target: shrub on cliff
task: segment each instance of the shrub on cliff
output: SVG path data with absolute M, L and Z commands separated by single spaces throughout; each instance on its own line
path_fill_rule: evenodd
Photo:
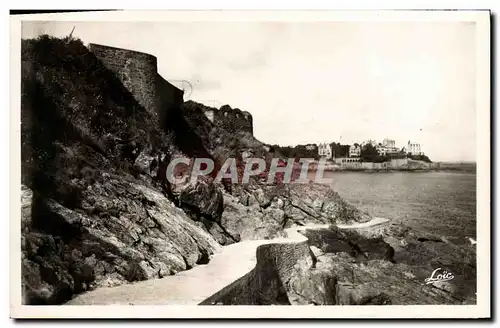
M 432 163 L 428 156 L 424 155 L 408 155 L 408 159 L 409 158 L 413 160 L 418 160 L 423 161 L 427 163 Z
M 279 155 L 279 156 L 287 159 L 292 158 L 298 159 L 303 158 L 312 158 L 318 161 L 320 157 L 318 153 L 317 148 L 311 150 L 307 149 L 305 145 L 298 145 L 293 147 L 289 146 L 280 146 L 276 144 L 272 146 Z

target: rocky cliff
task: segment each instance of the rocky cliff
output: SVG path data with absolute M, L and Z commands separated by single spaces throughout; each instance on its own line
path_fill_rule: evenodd
M 68 300 L 76 293 L 100 286 L 107 286 L 168 275 L 206 261 L 219 245 L 200 223 L 194 221 L 174 204 L 169 186 L 162 181 L 161 165 L 151 166 L 154 159 L 166 162 L 173 154 L 181 152 L 166 129 L 162 127 L 152 111 L 143 107 L 123 84 L 121 80 L 78 40 L 58 39 L 43 36 L 36 40 L 22 40 L 22 98 L 21 113 L 23 229 L 22 238 L 22 268 L 24 297 L 27 304 L 58 304 Z

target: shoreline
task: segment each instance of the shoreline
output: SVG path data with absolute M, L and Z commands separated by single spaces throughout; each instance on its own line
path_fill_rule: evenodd
M 432 168 L 424 169 L 420 168 L 416 169 L 400 169 L 394 168 L 380 169 L 346 168 L 330 169 L 332 168 L 326 168 L 322 171 L 327 172 L 349 172 L 372 173 L 389 173 L 404 172 L 408 172 L 412 173 L 415 172 L 439 172 L 462 173 L 472 173 L 476 174 L 476 170 L 456 169 L 446 169 Z M 309 170 L 309 173 L 316 173 L 318 170 Z

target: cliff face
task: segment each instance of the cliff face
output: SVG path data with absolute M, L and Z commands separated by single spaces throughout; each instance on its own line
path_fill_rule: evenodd
M 68 300 L 72 295 L 92 288 L 169 275 L 207 261 L 209 256 L 219 245 L 200 223 L 194 221 L 168 199 L 168 187 L 161 182 L 160 171 L 150 165 L 155 157 L 166 160 L 179 149 L 166 133 L 151 106 L 156 103 L 156 97 L 143 86 L 134 82 L 124 83 L 78 40 L 55 39 L 44 36 L 36 40 L 22 40 L 22 68 L 21 141 L 23 198 L 22 269 L 25 304 L 58 304 Z M 146 78 L 129 66 L 129 77 Z M 155 81 L 156 69 L 145 69 L 147 74 Z M 138 101 L 135 87 L 140 87 L 145 89 Z M 151 64 L 155 61 L 146 56 Z

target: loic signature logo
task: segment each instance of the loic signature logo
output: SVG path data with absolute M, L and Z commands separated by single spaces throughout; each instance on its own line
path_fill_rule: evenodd
M 435 282 L 442 281 L 448 281 L 454 279 L 454 275 L 450 272 L 445 270 L 440 273 L 438 273 L 442 270 L 441 268 L 437 268 L 437 269 L 433 271 L 430 277 L 425 279 L 425 283 L 428 284 Z

